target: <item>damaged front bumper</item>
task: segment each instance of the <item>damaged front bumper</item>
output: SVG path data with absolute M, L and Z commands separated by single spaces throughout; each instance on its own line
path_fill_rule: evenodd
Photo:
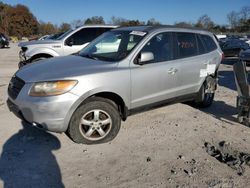
M 19 61 L 18 65 L 19 69 L 24 66 L 30 63 L 31 62 L 29 56 L 28 58 L 25 54 L 25 51 L 23 50 L 22 49 L 19 53 Z

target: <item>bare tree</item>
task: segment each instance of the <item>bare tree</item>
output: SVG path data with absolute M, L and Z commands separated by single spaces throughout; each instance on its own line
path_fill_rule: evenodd
M 213 28 L 215 24 L 214 23 L 209 16 L 205 14 L 206 15 L 202 15 L 198 20 L 195 26 L 198 27 L 199 27 L 209 30 Z
M 233 11 L 232 11 L 228 14 L 227 15 L 227 19 L 231 28 L 231 29 L 235 29 L 239 24 L 239 14 L 237 12 Z
M 112 16 L 111 19 L 111 21 L 109 23 L 111 24 L 123 26 L 132 26 L 145 25 L 145 22 L 137 20 L 130 20 L 119 17 Z
M 63 22 L 58 29 L 60 33 L 61 32 L 65 32 L 69 30 L 70 28 L 71 30 L 71 25 L 67 23 L 65 23 Z
M 101 16 L 94 16 L 90 18 L 87 18 L 85 22 L 83 23 L 86 25 L 101 24 L 105 24 L 104 18 Z
M 176 22 L 174 25 L 178 27 L 187 27 L 185 28 L 193 27 L 193 24 L 189 22 L 185 22 L 184 21 L 180 22 Z
M 152 18 L 147 21 L 147 25 L 161 25 L 161 23 L 154 18 Z
M 77 19 L 79 20 L 74 20 L 71 22 L 71 26 L 72 28 L 76 28 L 80 26 L 84 25 L 85 20 L 83 20 Z
M 111 24 L 118 25 L 122 25 L 123 22 L 124 24 L 127 20 L 123 18 L 119 17 L 112 16 L 110 21 L 108 22 Z
M 250 19 L 250 6 L 244 6 L 243 8 L 242 6 L 240 13 L 239 13 L 242 20 L 245 21 L 248 19 Z

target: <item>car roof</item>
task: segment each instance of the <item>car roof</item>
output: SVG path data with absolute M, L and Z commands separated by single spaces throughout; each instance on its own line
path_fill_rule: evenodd
M 83 25 L 75 28 L 75 29 L 88 28 L 98 27 L 103 28 L 115 28 L 120 27 L 118 25 L 114 25 L 102 24 L 98 24 L 94 25 Z
M 120 27 L 116 29 L 113 30 L 118 31 L 134 31 L 149 32 L 153 32 L 158 30 L 167 29 L 165 30 L 170 30 L 183 31 L 181 30 L 190 31 L 197 31 L 195 32 L 199 31 L 205 33 L 203 32 L 210 33 L 207 31 L 202 29 L 190 27 L 182 27 L 167 25 L 161 25 L 157 26 L 136 26 L 124 27 Z

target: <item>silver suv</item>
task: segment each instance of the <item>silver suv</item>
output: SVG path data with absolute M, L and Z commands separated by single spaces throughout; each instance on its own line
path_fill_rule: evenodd
M 117 28 L 117 26 L 109 25 L 84 25 L 86 26 L 79 27 L 74 30 L 70 30 L 59 36 L 59 37 L 48 40 L 49 39 L 35 41 L 23 42 L 19 43 L 19 47 L 21 47 L 21 51 L 19 53 L 20 62 L 19 63 L 19 68 L 27 64 L 38 61 L 44 59 L 59 56 L 64 56 L 72 54 L 80 51 L 81 50 L 97 37 L 103 33 L 112 29 Z
M 65 57 L 59 57 L 41 61 L 24 67 L 17 72 L 9 83 L 8 91 L 9 96 L 8 103 L 10 110 L 23 119 L 38 127 L 57 132 L 66 132 L 77 143 L 93 144 L 106 142 L 112 140 L 117 134 L 120 128 L 121 120 L 126 120 L 127 116 L 139 108 L 157 105 L 171 101 L 192 101 L 203 108 L 212 105 L 217 83 L 217 71 L 222 58 L 223 54 L 213 34 L 201 30 L 183 29 L 164 26 L 159 27 L 145 26 L 114 29 L 105 33 L 92 42 L 78 54 Z

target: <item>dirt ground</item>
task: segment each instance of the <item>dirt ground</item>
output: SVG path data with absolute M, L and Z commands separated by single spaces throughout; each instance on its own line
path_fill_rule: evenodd
M 198 109 L 186 104 L 181 103 L 169 105 L 131 116 L 126 121 L 122 123 L 122 127 L 117 137 L 109 143 L 89 146 L 74 143 L 64 134 L 56 134 L 36 129 L 22 122 L 8 111 L 6 104 L 7 94 L 7 85 L 11 77 L 17 69 L 19 47 L 12 43 L 9 49 L 0 49 L 0 170 L 0 187 L 67 187 L 71 188 L 80 187 L 84 188 L 101 187 L 164 187 L 213 187 L 217 188 L 222 187 L 250 187 L 250 167 L 246 164 L 242 164 L 239 172 L 237 165 L 231 166 L 220 161 L 207 153 L 204 144 L 208 142 L 220 149 L 219 143 L 224 140 L 228 147 L 226 151 L 228 155 L 242 152 L 250 153 L 250 128 L 240 124 L 236 120 L 237 111 L 235 107 L 237 93 L 235 86 L 232 67 L 235 60 L 226 60 L 220 65 L 219 84 L 214 103 L 209 109 Z

